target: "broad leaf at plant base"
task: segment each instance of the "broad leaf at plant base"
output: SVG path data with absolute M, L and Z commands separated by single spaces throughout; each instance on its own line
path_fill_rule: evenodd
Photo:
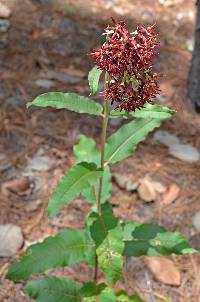
M 81 297 L 79 293 L 81 286 L 80 284 L 69 279 L 65 278 L 60 278 L 52 276 L 45 276 L 43 278 L 29 282 L 26 286 L 25 288 L 25 292 L 33 299 L 34 299 L 38 302 L 81 302 Z
M 184 236 L 177 232 L 169 232 L 164 228 L 157 225 L 132 223 L 130 222 L 125 224 L 124 229 L 124 237 L 123 239 L 125 243 L 125 247 L 123 253 L 124 256 L 133 256 L 137 257 L 146 255 L 147 256 L 168 256 L 172 254 L 187 254 L 194 253 L 197 251 L 191 247 Z
M 164 120 L 172 117 L 175 113 L 175 111 L 167 107 L 164 107 L 160 105 L 156 104 L 152 104 L 146 103 L 143 108 L 137 109 L 134 111 L 126 112 L 128 111 L 122 110 L 122 111 L 115 109 L 117 110 L 112 110 L 110 113 L 111 117 L 121 117 L 125 119 L 132 118 L 130 117 L 143 118 L 152 118 Z
M 98 89 L 99 80 L 102 72 L 103 71 L 96 66 L 94 66 L 91 70 L 88 75 L 88 79 L 91 92 L 91 94 L 95 94 Z
M 28 108 L 33 105 L 41 107 L 50 107 L 58 109 L 65 109 L 73 111 L 79 113 L 85 113 L 95 115 L 99 115 L 103 112 L 103 108 L 100 104 L 95 102 L 95 101 L 90 99 L 83 96 L 80 96 L 75 93 L 50 92 L 49 93 L 45 93 L 37 97 L 31 102 L 27 103 Z
M 106 284 L 102 283 L 101 283 L 97 285 L 96 283 L 92 282 L 88 282 L 84 284 L 81 288 L 79 292 L 82 297 L 90 297 L 99 295 L 106 287 Z
M 102 302 L 118 302 L 116 296 L 116 295 L 112 288 L 106 287 L 97 297 L 96 295 L 92 297 L 87 297 L 83 298 L 83 302 L 97 302 L 95 301 Z M 98 296 L 98 300 L 97 299 Z
M 119 292 L 118 292 L 116 296 L 117 296 L 117 301 L 122 302 L 145 302 L 137 295 L 128 296 L 126 292 L 125 291 L 121 291 Z
M 92 163 L 79 163 L 71 168 L 70 170 L 66 172 L 57 186 L 52 195 L 49 202 L 48 209 L 49 214 L 51 217 L 56 215 L 63 206 L 70 203 L 72 201 L 78 196 L 79 196 L 81 192 L 89 186 L 92 186 L 102 176 L 103 172 L 101 169 L 97 169 L 96 165 Z
M 107 164 L 112 164 L 116 163 L 129 156 L 134 152 L 138 144 L 145 139 L 148 134 L 156 128 L 159 127 L 163 120 L 157 119 L 148 118 L 146 119 L 138 119 L 134 120 L 123 126 L 119 129 L 112 135 L 108 139 L 105 150 L 105 160 Z
M 108 231 L 108 234 L 101 245 L 97 247 L 97 252 L 99 264 L 100 269 L 103 271 L 106 279 L 111 285 L 114 285 L 120 278 L 122 273 L 123 263 L 123 258 L 122 254 L 124 249 L 123 235 L 123 231 L 121 226 L 119 225 L 115 227 L 115 228 Z
M 29 247 L 24 257 L 18 262 L 13 263 L 10 267 L 7 274 L 7 278 L 16 281 L 22 279 L 27 279 L 31 275 L 40 273 L 52 268 L 61 267 L 72 265 L 81 261 L 84 261 L 89 264 L 94 264 L 95 247 L 88 234 L 86 230 L 73 230 L 69 229 L 60 233 L 54 237 L 49 237 L 41 243 L 35 244 Z
M 90 296 L 83 298 L 83 302 L 97 302 L 95 301 L 102 302 L 144 302 L 139 296 L 135 295 L 129 296 L 125 291 L 121 291 L 117 293 L 115 293 L 113 289 L 109 287 L 106 287 L 106 288 L 102 290 L 100 294 L 89 297 Z M 98 301 L 97 299 L 98 296 Z

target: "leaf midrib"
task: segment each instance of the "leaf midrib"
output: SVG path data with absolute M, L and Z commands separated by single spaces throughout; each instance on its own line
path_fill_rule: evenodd
M 135 133 L 127 138 L 113 153 L 106 161 L 105 164 L 105 166 L 109 164 L 110 161 L 111 163 L 111 161 L 116 154 L 130 139 L 132 139 L 133 136 L 139 131 L 140 131 L 150 123 L 155 120 L 155 119 L 152 119 L 149 121 L 144 125 Z M 161 119 L 156 119 L 158 121 L 159 120 Z

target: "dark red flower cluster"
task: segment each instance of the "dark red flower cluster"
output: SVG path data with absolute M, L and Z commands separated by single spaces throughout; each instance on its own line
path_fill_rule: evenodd
M 108 73 L 108 79 L 106 89 L 102 92 L 105 98 L 114 102 L 118 102 L 120 103 L 116 108 L 132 111 L 143 106 L 147 102 L 151 102 L 154 97 L 159 93 L 159 89 L 157 81 L 159 74 L 152 71 L 152 58 L 157 55 L 154 48 L 161 45 L 156 41 L 157 35 L 155 33 L 156 25 L 149 26 L 146 30 L 143 26 L 138 26 L 135 32 L 131 33 L 127 30 L 126 24 L 123 22 L 116 23 L 113 19 L 114 25 L 111 27 L 107 27 L 106 30 L 107 39 L 100 49 L 95 50 L 90 54 L 98 67 Z

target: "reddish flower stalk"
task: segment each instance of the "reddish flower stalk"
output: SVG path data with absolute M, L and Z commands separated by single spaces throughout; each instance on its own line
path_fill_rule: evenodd
M 111 100 L 111 103 L 116 102 L 121 103 L 115 107 L 129 111 L 135 111 L 135 109 L 140 108 L 147 102 L 151 102 L 159 92 L 159 89 L 157 81 L 159 74 L 152 71 L 152 60 L 157 54 L 154 49 L 155 47 L 160 46 L 160 43 L 156 41 L 157 35 L 155 33 L 156 25 L 149 26 L 146 30 L 143 26 L 138 26 L 135 32 L 131 33 L 127 30 L 126 24 L 123 22 L 116 23 L 113 19 L 114 24 L 112 27 L 108 26 L 106 30 L 107 39 L 100 49 L 95 50 L 90 54 L 98 67 L 108 73 L 109 79 L 107 83 L 107 88 L 102 93 L 106 99 Z

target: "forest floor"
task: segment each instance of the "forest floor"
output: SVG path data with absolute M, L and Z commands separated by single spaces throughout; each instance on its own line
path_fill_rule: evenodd
M 21 227 L 24 235 L 24 247 L 12 258 L 0 258 L 0 302 L 27 302 L 31 300 L 22 293 L 22 283 L 15 284 L 5 279 L 5 270 L 12 261 L 18 258 L 27 246 L 57 232 L 66 227 L 81 227 L 89 206 L 80 198 L 64 209 L 59 216 L 51 220 L 47 219 L 46 208 L 48 198 L 63 172 L 74 162 L 73 145 L 77 143 L 80 132 L 96 139 L 99 147 L 100 139 L 101 121 L 94 117 L 80 115 L 73 113 L 48 109 L 40 110 L 36 109 L 26 110 L 25 104 L 39 94 L 49 91 L 71 91 L 88 96 L 89 92 L 87 81 L 88 70 L 93 66 L 88 55 L 93 48 L 98 46 L 102 41 L 101 33 L 110 20 L 111 15 L 118 20 L 125 19 L 132 30 L 139 23 L 147 25 L 157 22 L 162 43 L 159 59 L 157 59 L 156 66 L 163 74 L 161 85 L 162 93 L 159 99 L 161 104 L 177 109 L 177 115 L 163 125 L 162 129 L 176 135 L 182 142 L 191 144 L 198 148 L 200 144 L 200 118 L 191 109 L 185 100 L 187 79 L 191 56 L 191 49 L 195 18 L 195 1 L 179 0 L 164 1 L 134 0 L 98 0 L 54 1 L 4 0 L 13 13 L 9 19 L 10 27 L 5 33 L 1 33 L 0 50 L 0 169 L 1 184 L 0 205 L 0 224 L 12 223 Z M 151 181 L 158 182 L 168 189 L 174 185 L 180 190 L 175 201 L 164 204 L 162 193 L 151 204 L 141 200 L 137 192 L 131 192 L 121 188 L 114 178 L 112 201 L 116 215 L 125 220 L 134 220 L 147 223 L 158 222 L 168 229 L 182 232 L 196 248 L 200 250 L 200 233 L 193 227 L 192 218 L 199 209 L 200 162 L 190 163 L 178 159 L 170 155 L 167 148 L 154 140 L 152 135 L 140 145 L 135 154 L 113 168 L 114 172 L 135 182 L 148 177 Z M 146 302 L 159 301 L 186 302 L 200 302 L 200 256 L 196 254 L 191 256 L 174 256 L 169 258 L 181 276 L 178 286 L 173 280 L 173 272 L 168 271 L 171 279 L 168 283 L 162 281 L 158 271 L 153 274 L 149 269 L 145 259 L 130 259 L 126 276 L 128 291 L 139 293 Z M 91 271 L 81 264 L 55 272 L 69 276 L 79 281 L 85 281 L 86 277 L 91 278 Z M 52 71 L 67 73 L 68 78 L 52 79 Z M 110 125 L 110 133 L 116 129 L 116 125 Z

